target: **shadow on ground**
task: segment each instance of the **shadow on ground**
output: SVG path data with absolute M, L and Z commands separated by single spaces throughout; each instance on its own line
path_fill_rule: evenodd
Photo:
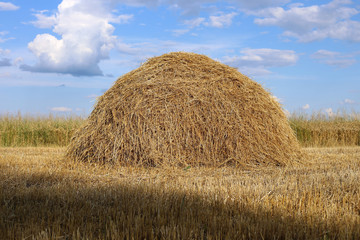
M 0 181 L 0 239 L 148 239 L 333 239 L 344 238 L 339 235 L 343 230 L 319 221 L 316 225 L 308 225 L 305 218 L 285 217 L 277 210 L 266 211 L 260 207 L 255 208 L 238 200 L 224 202 L 224 199 L 209 198 L 205 199 L 199 195 L 187 193 L 181 189 L 169 191 L 159 186 L 155 186 L 133 182 L 87 182 L 80 178 L 63 176 L 54 174 L 21 174 L 11 171 L 11 181 Z M 356 239 L 360 236 L 350 232 L 346 238 Z

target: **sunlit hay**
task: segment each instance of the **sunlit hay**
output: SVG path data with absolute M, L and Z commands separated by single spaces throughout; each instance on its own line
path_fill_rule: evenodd
M 179 52 L 174 52 L 150 59 L 140 67 L 119 78 L 109 90 L 102 95 L 84 126 L 74 134 L 67 151 L 67 156 L 75 160 L 95 162 L 111 162 L 126 165 L 157 166 L 161 165 L 184 166 L 218 166 L 229 165 L 239 167 L 262 165 L 285 165 L 297 162 L 301 154 L 299 145 L 280 106 L 262 86 L 242 74 L 235 69 L 199 54 Z

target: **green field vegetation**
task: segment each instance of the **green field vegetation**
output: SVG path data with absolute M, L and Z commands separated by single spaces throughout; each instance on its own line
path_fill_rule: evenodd
M 0 116 L 0 146 L 7 147 L 42 146 L 64 146 L 68 145 L 74 131 L 85 121 L 85 117 L 73 116 L 66 117 L 62 116 L 23 116 L 19 115 L 6 115 Z M 346 146 L 360 146 L 360 114 L 349 114 L 345 113 L 330 117 L 320 114 L 314 114 L 310 116 L 303 114 L 297 114 L 293 115 L 289 118 L 289 122 L 297 137 L 300 143 L 304 147 L 323 147 Z
M 330 117 L 319 113 L 315 113 L 311 115 L 301 114 L 294 114 L 289 118 L 289 122 L 296 135 L 298 140 L 303 147 L 324 147 L 347 146 L 360 146 L 360 114 L 356 113 L 349 114 L 347 113 L 340 113 Z
M 84 121 L 84 117 L 74 116 L 65 117 L 63 116 L 55 116 L 51 115 L 47 116 L 23 116 L 20 114 L 16 115 L 6 115 L 0 116 L 0 146 L 5 147 L 44 146 L 66 146 L 69 142 L 73 133 Z

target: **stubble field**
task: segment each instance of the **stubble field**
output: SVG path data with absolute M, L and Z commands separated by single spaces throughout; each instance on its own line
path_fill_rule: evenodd
M 281 168 L 276 167 L 247 170 L 238 170 L 230 168 L 135 168 L 115 166 L 101 166 L 70 162 L 64 158 L 65 148 L 57 147 L 1 147 L 0 155 L 0 239 L 360 239 L 360 147 L 306 148 L 309 158 L 305 165 Z
M 360 115 L 350 115 L 328 118 L 320 115 L 291 117 L 289 122 L 308 157 L 303 164 L 285 167 L 262 167 L 247 169 L 197 167 L 175 168 L 163 167 L 141 168 L 73 162 L 65 158 L 66 147 L 74 131 L 85 121 L 81 117 L 25 117 L 20 115 L 0 116 L 0 239 L 360 239 Z

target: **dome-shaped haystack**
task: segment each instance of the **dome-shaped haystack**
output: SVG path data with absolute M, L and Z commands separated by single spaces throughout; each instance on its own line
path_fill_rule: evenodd
M 232 165 L 236 166 L 255 165 L 283 165 L 297 161 L 300 154 L 300 147 L 280 106 L 262 86 L 242 74 L 235 69 L 200 54 L 177 52 L 152 58 L 138 68 L 120 77 L 110 89 L 101 96 L 85 125 L 75 133 L 68 148 L 67 156 L 76 160 L 95 162 L 119 162 L 123 165 L 135 165 L 156 166 L 164 164 L 186 166 L 202 165 L 213 166 Z

